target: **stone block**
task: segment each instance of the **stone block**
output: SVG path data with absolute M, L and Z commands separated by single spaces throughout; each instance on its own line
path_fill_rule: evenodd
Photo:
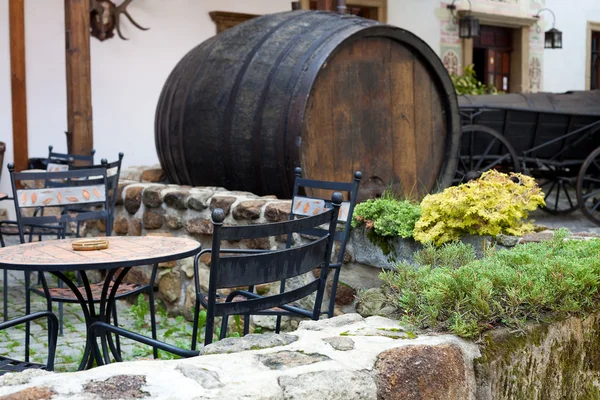
M 117 218 L 116 218 L 113 225 L 113 232 L 120 235 L 126 235 L 128 232 L 129 226 L 129 222 L 127 218 L 122 216 Z
M 202 189 L 198 190 L 192 190 L 189 198 L 188 199 L 188 207 L 195 210 L 199 211 L 203 211 L 204 209 L 208 208 L 210 199 L 214 194 L 214 190 L 206 189 Z
M 212 235 L 213 231 L 213 225 L 211 219 L 198 218 L 194 218 L 187 221 L 185 225 L 186 230 L 191 234 L 199 234 Z
M 469 399 L 469 393 L 465 363 L 460 348 L 454 345 L 443 344 L 437 346 L 421 345 L 397 347 L 383 352 L 379 356 L 374 368 L 378 371 L 378 399 L 385 400 L 408 400 Z
M 183 227 L 183 222 L 182 218 L 178 215 L 166 215 L 165 218 L 165 223 L 168 229 L 175 230 L 177 230 Z
M 385 294 L 381 288 L 371 288 L 361 293 L 361 294 L 356 305 L 356 310 L 361 316 L 366 317 L 372 316 L 379 315 L 381 311 L 386 305 L 387 300 Z
M 119 181 L 117 188 L 116 194 L 115 205 L 123 205 L 124 203 L 123 192 L 125 187 L 131 184 L 131 182 L 127 182 Z
M 144 188 L 140 186 L 130 186 L 125 189 L 125 195 L 124 204 L 125 208 L 129 214 L 135 214 L 139 209 L 141 205 L 142 193 Z
M 338 282 L 335 299 L 335 304 L 340 306 L 352 304 L 356 297 L 356 290 L 350 286 L 342 282 Z M 329 297 L 331 297 L 332 289 L 332 281 L 328 280 L 326 288 Z
M 142 232 L 142 221 L 138 218 L 133 218 L 129 220 L 128 225 L 129 223 L 128 230 L 128 235 L 131 236 L 141 236 Z
M 194 317 L 196 296 L 195 286 L 192 282 L 186 287 L 183 311 L 184 318 L 188 321 L 193 321 Z
M 211 253 L 205 253 L 201 255 L 199 261 L 210 267 L 211 261 Z
M 162 228 L 164 221 L 164 217 L 160 214 L 156 212 L 150 211 L 145 211 L 143 214 L 143 227 L 148 230 L 151 229 L 158 229 Z
M 271 222 L 278 222 L 285 221 L 289 219 L 289 214 L 291 211 L 292 200 L 282 201 L 272 202 L 266 205 L 264 214 L 266 219 Z
M 99 231 L 105 233 L 106 231 L 106 220 L 104 219 L 98 219 L 100 220 L 96 220 L 96 226 Z
M 264 237 L 266 238 L 260 238 L 244 239 L 239 242 L 245 247 L 249 249 L 269 250 L 271 247 L 270 241 L 268 237 Z
M 211 198 L 210 204 L 210 210 L 213 211 L 217 208 L 221 208 L 226 215 L 228 215 L 231 209 L 231 207 L 235 202 L 238 198 L 231 196 L 220 195 L 216 195 Z
M 168 269 L 175 268 L 177 265 L 177 261 L 171 261 L 167 262 L 159 263 L 158 266 L 159 268 L 163 268 Z
M 331 371 L 323 371 L 303 373 L 296 376 L 280 376 L 278 382 L 283 391 L 283 398 L 287 400 L 321 399 L 352 400 L 378 400 L 375 379 L 369 371 L 330 370 Z M 450 399 L 445 396 L 438 399 Z
M 170 303 L 174 302 L 180 297 L 182 288 L 182 282 L 180 273 L 177 271 L 171 271 L 164 274 L 160 277 L 159 286 L 159 292 L 162 298 L 166 301 Z
M 266 204 L 266 200 L 244 200 L 239 203 L 232 211 L 233 218 L 237 220 L 255 220 L 260 218 L 262 207 Z
M 142 198 L 144 205 L 148 207 L 155 208 L 162 206 L 162 202 L 161 191 L 167 186 L 161 185 L 153 185 L 146 188 L 143 192 Z
M 151 169 L 146 169 L 142 172 L 141 177 L 141 181 L 144 182 L 149 182 L 156 183 L 164 181 L 166 179 L 166 175 L 162 168 L 149 168 Z
M 189 195 L 189 191 L 171 191 L 166 193 L 163 200 L 165 204 L 172 208 L 179 210 L 183 210 L 188 209 L 187 202 Z

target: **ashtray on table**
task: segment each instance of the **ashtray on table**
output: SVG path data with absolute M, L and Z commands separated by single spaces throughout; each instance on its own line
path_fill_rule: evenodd
M 99 239 L 95 238 L 93 239 L 85 239 L 77 240 L 72 242 L 72 246 L 73 250 L 80 251 L 87 251 L 100 250 L 107 249 L 109 245 L 108 239 Z

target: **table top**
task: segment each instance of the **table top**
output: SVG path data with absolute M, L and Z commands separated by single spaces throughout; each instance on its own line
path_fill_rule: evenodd
M 72 242 L 78 239 L 49 240 L 6 247 L 0 249 L 0 268 L 15 270 L 57 271 L 103 269 L 108 269 L 160 263 L 189 257 L 198 253 L 201 249 L 200 243 L 191 239 L 170 237 L 152 236 L 133 237 L 125 236 L 113 236 L 101 239 L 108 239 L 109 247 L 103 250 L 83 251 L 76 251 L 72 249 Z

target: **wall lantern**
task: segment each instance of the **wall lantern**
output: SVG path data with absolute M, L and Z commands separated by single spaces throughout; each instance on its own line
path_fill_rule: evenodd
M 460 38 L 464 38 L 466 39 L 480 36 L 480 21 L 476 18 L 471 15 L 471 1 L 467 0 L 469 4 L 469 9 L 467 15 L 463 16 L 458 19 L 459 35 Z M 457 19 L 455 14 L 456 8 L 455 4 L 456 0 L 453 0 L 451 4 L 447 5 L 447 9 L 451 10 L 452 16 L 456 24 L 456 19 Z
M 545 48 L 552 49 L 562 49 L 562 32 L 555 28 L 555 19 L 556 21 L 555 14 L 549 8 L 544 8 L 539 10 L 537 14 L 534 17 L 539 19 L 541 12 L 545 11 L 549 11 L 553 17 L 552 28 L 545 32 Z M 538 31 L 540 30 L 539 25 L 537 27 Z

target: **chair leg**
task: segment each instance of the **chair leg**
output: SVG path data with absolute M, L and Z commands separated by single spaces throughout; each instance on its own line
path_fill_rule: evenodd
M 30 272 L 25 270 L 25 303 L 26 309 L 25 314 L 29 316 L 31 309 L 30 311 L 31 306 L 30 301 Z M 28 320 L 25 327 L 25 362 L 29 362 L 30 346 L 30 323 Z
M 152 338 L 157 341 L 157 331 L 156 324 L 154 294 L 154 289 L 152 284 L 150 287 L 149 293 L 150 311 L 151 326 L 152 334 Z M 158 348 L 154 346 L 153 347 L 153 355 L 156 360 L 158 357 Z
M 198 339 L 198 325 L 199 321 L 200 303 L 198 294 L 197 293 L 194 309 L 194 317 L 192 331 L 192 337 L 191 350 L 196 350 Z
M 113 304 L 112 311 L 114 323 L 114 327 L 118 327 L 118 322 L 116 304 Z M 119 335 L 115 333 L 115 340 L 117 352 L 121 357 L 120 337 Z
M 8 270 L 4 268 L 3 273 L 3 304 L 4 322 L 8 321 Z
M 222 318 L 221 329 L 219 339 L 220 340 L 224 339 L 226 336 L 228 324 L 228 321 L 229 315 L 224 315 Z M 207 334 L 209 334 L 208 331 Z
M 244 316 L 244 331 L 243 329 L 244 337 L 246 334 L 247 336 L 249 332 L 250 322 L 250 316 L 251 315 L 247 314 L 245 315 Z
M 341 267 L 337 267 L 339 268 L 335 268 L 335 270 L 332 283 L 331 295 L 329 301 L 328 314 L 328 318 L 330 318 L 334 317 L 334 312 L 335 302 L 337 287 L 341 270 Z
M 59 313 L 59 317 L 58 315 L 59 323 L 59 336 L 63 336 L 63 314 L 64 316 L 63 303 L 61 302 L 58 303 Z M 58 279 L 58 284 L 56 285 L 60 288 L 64 288 L 64 284 L 62 280 Z

